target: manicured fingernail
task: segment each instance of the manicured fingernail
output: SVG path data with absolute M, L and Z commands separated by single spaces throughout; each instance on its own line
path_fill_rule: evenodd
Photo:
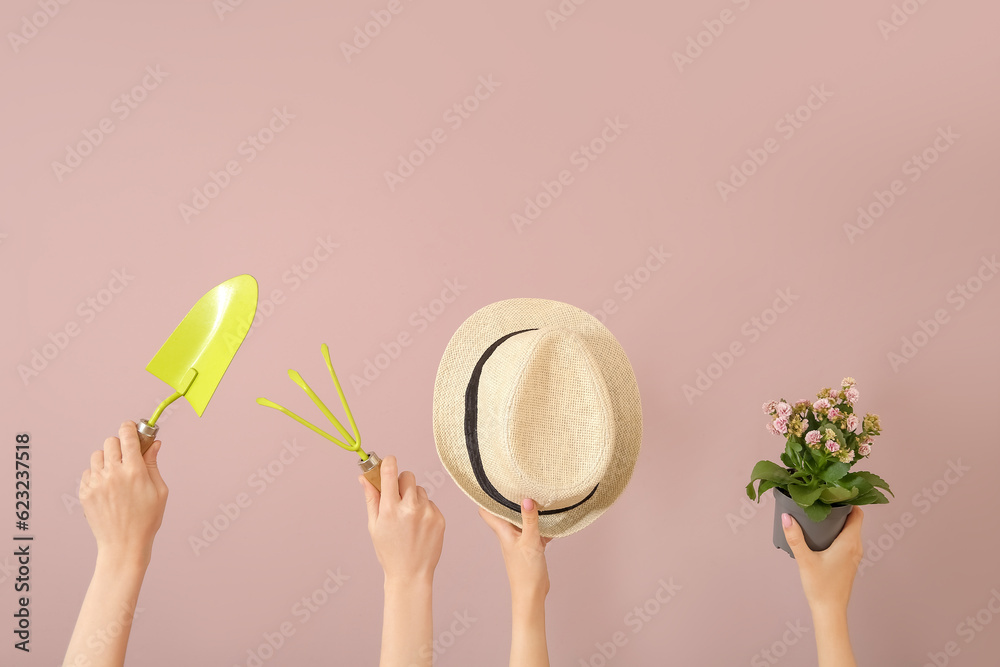
M 529 498 L 522 501 L 522 508 L 529 511 L 533 510 L 535 506 L 532 499 Z
M 792 523 L 792 519 L 790 515 L 786 513 L 783 513 L 781 518 L 782 520 L 782 524 L 784 528 L 789 528 Z

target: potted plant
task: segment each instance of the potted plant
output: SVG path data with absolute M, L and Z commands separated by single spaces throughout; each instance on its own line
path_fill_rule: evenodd
M 887 483 L 879 476 L 867 471 L 851 471 L 852 466 L 871 455 L 874 437 L 881 434 L 878 414 L 866 414 L 862 419 L 853 411 L 860 394 L 854 379 L 847 377 L 839 389 L 824 388 L 817 395 L 817 401 L 800 400 L 793 404 L 783 400 L 766 402 L 762 410 L 773 419 L 766 424 L 767 431 L 786 438 L 784 452 L 779 456 L 783 466 L 763 459 L 754 466 L 746 491 L 750 499 L 758 502 L 767 490 L 772 489 L 775 502 L 773 544 L 794 557 L 785 539 L 781 523 L 781 513 L 791 514 L 802 527 L 806 544 L 814 551 L 827 549 L 842 529 L 853 505 L 882 504 L 890 502 L 880 489 L 892 493 Z

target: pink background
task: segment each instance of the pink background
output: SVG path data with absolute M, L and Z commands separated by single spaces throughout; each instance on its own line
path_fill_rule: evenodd
M 857 655 L 863 664 L 921 665 L 952 640 L 961 649 L 950 665 L 993 665 L 1000 650 L 1000 620 L 970 635 L 958 628 L 1000 589 L 995 489 L 999 282 L 984 261 L 1000 251 L 997 198 L 999 6 L 985 0 L 902 4 L 898 30 L 882 34 L 878 21 L 892 21 L 893 2 L 587 2 L 551 27 L 559 3 L 410 2 L 349 63 L 339 47 L 389 2 L 245 2 L 220 16 L 209 0 L 161 3 L 73 1 L 48 20 L 33 0 L 5 2 L 2 31 L 33 34 L 23 21 L 44 23 L 27 41 L 8 40 L 0 64 L 4 95 L 0 275 L 4 285 L 2 383 L 3 503 L 13 505 L 12 444 L 17 431 L 33 436 L 33 651 L 17 653 L 6 629 L 0 663 L 48 666 L 61 658 L 93 566 L 94 542 L 74 496 L 89 454 L 126 418 L 145 417 L 170 390 L 142 369 L 198 296 L 229 277 L 248 272 L 260 281 L 263 313 L 201 420 L 182 402 L 163 418 L 161 466 L 172 493 L 144 587 L 129 652 L 135 664 L 239 665 L 285 620 L 297 628 L 267 665 L 376 664 L 381 620 L 381 573 L 369 541 L 352 457 L 253 400 L 263 395 L 321 419 L 284 371 L 295 367 L 333 402 L 318 346 L 327 341 L 345 383 L 404 331 L 412 340 L 371 384 L 349 394 L 366 444 L 415 471 L 449 521 L 434 595 L 440 665 L 506 664 L 510 622 L 507 583 L 497 543 L 468 500 L 441 472 L 430 429 L 433 378 L 445 343 L 464 318 L 488 302 L 522 295 L 563 300 L 602 315 L 631 357 L 644 401 L 645 442 L 630 489 L 594 526 L 550 546 L 549 641 L 554 665 L 602 664 L 599 646 L 621 632 L 627 641 L 607 664 L 763 664 L 765 648 L 791 666 L 815 661 L 811 625 L 794 563 L 771 546 L 771 501 L 749 507 L 743 489 L 755 460 L 777 457 L 782 441 L 767 434 L 759 405 L 768 398 L 798 399 L 851 374 L 859 380 L 862 410 L 880 413 L 885 430 L 867 467 L 892 482 L 895 502 L 868 509 L 864 531 L 871 563 L 856 583 L 850 616 Z M 188 540 L 245 491 L 253 503 L 198 556 Z M 188 223 L 178 209 L 233 159 L 240 172 Z M 436 130 L 446 139 L 393 191 L 383 175 Z M 52 166 L 106 118 L 114 129 L 61 181 Z M 328 568 L 350 578 L 305 624 L 292 606 L 322 585 Z M 511 218 L 566 169 L 571 180 L 533 223 L 518 230 Z M 249 479 L 292 439 L 305 448 L 259 496 Z M 765 145 L 778 149 L 724 202 L 716 183 Z M 40 373 L 24 382 L 17 371 L 70 323 L 80 327 Z M 295 116 L 251 162 L 239 146 L 267 125 L 276 106 Z M 896 201 L 866 229 L 844 229 L 898 178 Z M 903 365 L 890 360 L 939 309 L 946 320 Z M 498 84 L 456 128 L 444 113 L 475 93 L 481 76 Z M 147 66 L 168 73 L 125 117 L 120 97 L 142 82 Z M 957 136 L 926 170 L 907 173 L 907 160 L 933 146 L 940 128 Z M 599 137 L 608 118 L 627 126 L 591 162 L 574 152 Z M 0 556 L 0 611 L 8 627 L 14 604 L 10 567 Z M 673 57 L 701 33 L 702 53 L 680 68 Z M 450 279 L 464 287 L 442 313 L 435 302 Z M 665 606 L 653 601 L 662 580 L 682 587 Z M 773 320 L 776 290 L 791 290 L 794 303 Z M 312 261 L 319 237 L 340 245 L 325 261 Z M 702 395 L 684 397 L 701 372 L 716 376 Z M 782 645 L 787 622 L 810 628 L 795 644 Z M 131 278 L 118 295 L 103 290 L 122 267 Z M 671 255 L 655 272 L 645 269 L 651 246 Z M 775 124 L 797 109 L 803 120 L 790 136 Z M 833 95 L 805 108 L 814 86 Z M 77 305 L 104 296 L 101 313 Z M 15 530 L 4 508 L 3 544 Z M 972 300 L 952 291 L 971 279 Z M 951 462 L 968 468 L 961 477 L 945 474 Z M 638 624 L 633 609 L 656 610 Z M 309 279 L 293 278 L 305 259 Z

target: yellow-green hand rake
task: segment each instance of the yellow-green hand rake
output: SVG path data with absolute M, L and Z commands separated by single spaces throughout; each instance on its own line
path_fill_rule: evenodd
M 349 422 L 352 433 L 348 432 L 322 401 L 303 379 L 299 373 L 293 370 L 288 370 L 288 375 L 297 385 L 301 387 L 342 436 L 344 440 L 339 439 L 312 424 L 286 408 L 262 397 L 255 400 L 258 404 L 278 410 L 344 449 L 358 453 L 361 459 L 358 464 L 365 478 L 380 491 L 380 468 L 381 460 L 374 451 L 366 452 L 361 447 L 361 437 L 345 396 L 333 367 L 327 344 L 322 344 L 321 351 Z

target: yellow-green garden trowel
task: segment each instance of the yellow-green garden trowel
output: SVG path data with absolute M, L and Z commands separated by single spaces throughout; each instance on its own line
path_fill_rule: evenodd
M 161 402 L 149 420 L 142 419 L 137 422 L 141 450 L 144 454 L 154 441 L 159 428 L 156 422 L 165 408 L 183 395 L 200 418 L 218 385 L 249 330 L 256 312 L 258 297 L 257 281 L 251 276 L 244 274 L 219 284 L 202 297 L 191 309 L 167 339 L 146 367 L 148 371 L 172 387 L 175 392 Z

